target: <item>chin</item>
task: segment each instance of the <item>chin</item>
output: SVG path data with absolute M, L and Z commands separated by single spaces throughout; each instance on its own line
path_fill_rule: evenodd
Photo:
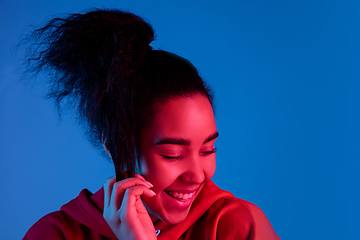
M 154 222 L 159 219 L 164 222 L 168 224 L 172 224 L 173 225 L 178 224 L 184 221 L 188 215 L 190 210 L 190 208 L 187 210 L 177 211 L 175 210 L 167 211 L 163 209 L 162 211 L 157 210 L 153 211 L 147 208 L 147 206 L 145 205 L 153 221 Z
M 162 221 L 173 225 L 178 224 L 184 221 L 188 215 L 188 211 L 186 214 L 178 214 L 174 216 L 170 216 L 161 218 Z

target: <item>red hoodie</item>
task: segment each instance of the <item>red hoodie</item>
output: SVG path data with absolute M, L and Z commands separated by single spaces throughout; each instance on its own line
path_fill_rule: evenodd
M 203 239 L 210 240 L 220 239 L 273 240 L 281 239 L 276 234 L 265 215 L 258 207 L 251 203 L 241 199 L 236 198 L 230 193 L 219 188 L 210 180 L 203 188 L 194 202 L 188 215 L 184 221 L 175 225 L 170 225 L 159 220 L 155 225 L 155 229 L 160 231 L 158 238 L 159 240 L 182 239 L 187 240 L 194 239 L 199 240 Z M 49 214 L 43 217 L 30 228 L 23 239 L 26 240 L 82 240 L 117 239 L 115 235 L 110 228 L 104 219 L 102 214 L 104 193 L 102 188 L 94 194 L 90 193 L 87 189 L 82 190 L 77 198 L 62 206 L 60 210 Z

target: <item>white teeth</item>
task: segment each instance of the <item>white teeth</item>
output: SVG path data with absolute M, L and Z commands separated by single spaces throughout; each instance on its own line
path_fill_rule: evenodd
M 177 192 L 167 191 L 168 194 L 175 198 L 177 198 L 183 200 L 187 200 L 193 197 L 194 196 L 194 192 L 192 193 L 185 193 Z

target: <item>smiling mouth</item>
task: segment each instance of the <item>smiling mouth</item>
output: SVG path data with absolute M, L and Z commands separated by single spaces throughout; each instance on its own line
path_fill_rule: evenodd
M 177 200 L 182 201 L 186 201 L 194 197 L 195 192 L 189 193 L 185 193 L 170 191 L 164 190 L 169 196 Z

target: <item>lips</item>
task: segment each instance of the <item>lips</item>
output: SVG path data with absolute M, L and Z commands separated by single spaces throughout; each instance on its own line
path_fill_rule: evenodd
M 165 202 L 166 202 L 172 211 L 180 211 L 189 210 L 190 207 L 196 195 L 195 196 L 196 191 L 176 191 L 164 190 L 164 194 L 163 194 Z
M 194 196 L 195 192 L 195 191 L 190 192 L 190 193 L 185 192 L 169 191 L 165 190 L 166 193 L 173 198 L 174 198 L 181 201 L 186 201 L 190 199 Z

